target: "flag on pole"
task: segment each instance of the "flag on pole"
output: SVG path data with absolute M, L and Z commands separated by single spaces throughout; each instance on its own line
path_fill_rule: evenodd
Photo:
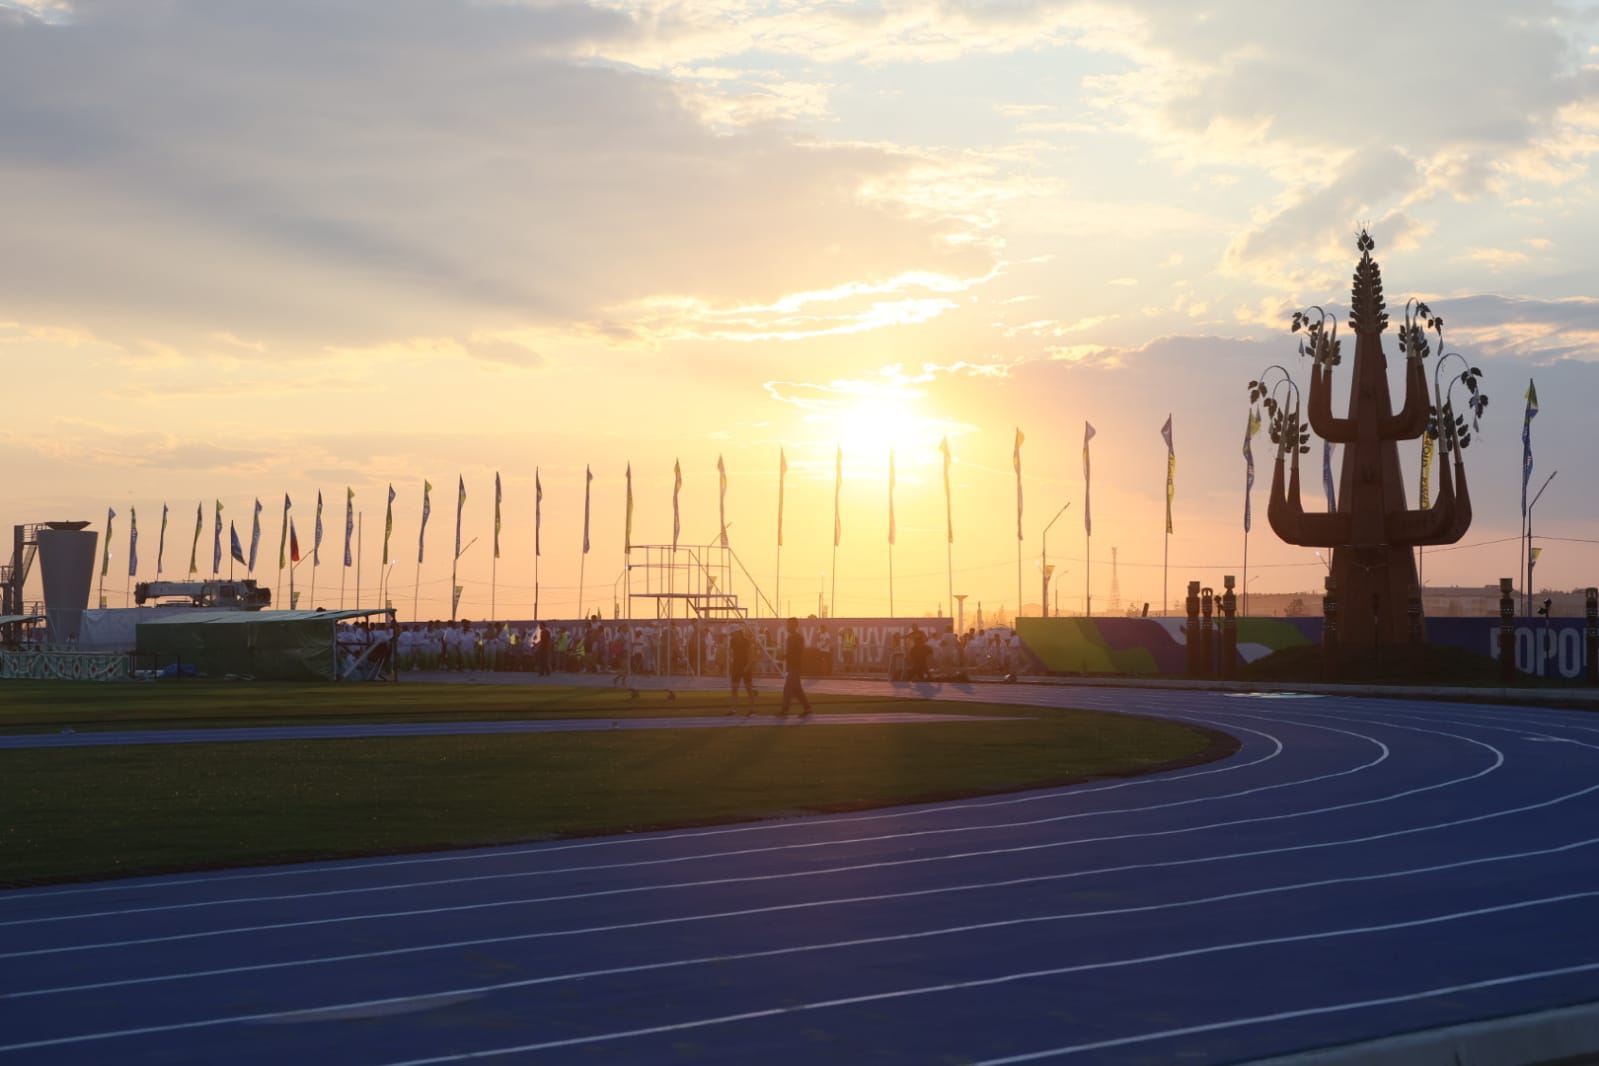
M 674 460 L 673 524 L 673 534 L 672 545 L 674 552 L 677 548 L 680 532 L 680 521 L 679 496 L 682 485 L 682 477 L 680 460 Z
M 834 548 L 839 547 L 841 540 L 841 528 L 840 501 L 842 477 L 842 453 L 841 446 L 838 446 L 836 458 L 835 481 L 834 535 Z
M 244 551 L 237 533 L 235 525 L 230 521 L 229 525 L 230 541 L 230 553 L 232 558 L 242 564 L 246 562 Z
M 318 490 L 314 531 L 313 552 L 312 559 L 314 568 L 319 566 L 319 551 L 324 532 L 323 521 L 323 499 L 322 492 Z
M 257 560 L 258 548 L 260 537 L 260 517 L 262 510 L 262 504 L 257 497 L 254 504 L 252 531 L 247 567 L 248 571 L 252 573 Z
M 591 487 L 593 478 L 591 468 L 586 464 L 585 471 L 585 505 L 583 531 L 582 552 L 586 555 L 590 550 L 590 511 Z
M 1095 430 L 1090 423 L 1085 421 L 1085 432 L 1083 448 L 1084 490 L 1084 511 L 1085 535 L 1092 536 L 1092 530 L 1090 489 L 1091 489 L 1090 447 L 1089 443 L 1095 434 Z
M 497 559 L 501 557 L 500 544 L 500 537 L 502 522 L 501 508 L 502 500 L 502 490 L 500 474 L 497 470 L 495 477 L 495 501 L 493 558 Z
M 136 508 L 130 507 L 130 539 L 128 577 L 136 576 L 137 566 L 137 525 Z
M 164 544 L 168 521 L 168 505 L 163 502 L 163 511 L 158 543 L 158 556 L 156 570 L 158 578 L 162 572 L 164 557 Z
M 719 453 L 717 466 L 719 477 L 719 510 L 720 532 L 720 546 L 725 549 L 729 546 L 725 513 L 725 500 L 727 489 L 727 477 L 723 457 Z
M 541 515 L 543 494 L 539 471 L 536 466 L 535 475 L 535 553 L 536 557 L 541 556 Z
M 1538 413 L 1538 401 L 1534 382 L 1529 378 L 1529 386 L 1525 395 L 1526 403 L 1522 436 L 1523 446 L 1523 479 L 1521 501 L 1521 508 L 1524 519 L 1528 509 L 1527 495 L 1528 487 L 1533 468 L 1533 460 L 1530 441 L 1530 428 L 1532 420 Z
M 943 461 L 943 482 L 946 499 L 946 509 L 947 543 L 953 544 L 952 504 L 950 478 L 951 454 L 946 435 L 942 440 L 940 445 Z
M 895 457 L 894 448 L 889 450 L 888 485 L 889 518 L 888 531 L 888 542 L 890 546 L 895 545 L 896 537 L 896 528 L 894 504 L 895 476 Z
M 197 504 L 196 527 L 191 546 L 191 559 L 188 572 L 190 576 L 197 574 L 197 554 L 198 540 L 203 530 L 203 502 Z
M 1017 538 L 1019 542 L 1023 540 L 1023 492 L 1022 479 L 1021 448 L 1024 442 L 1024 435 L 1018 426 L 1016 430 L 1013 451 L 1013 467 L 1016 475 L 1017 489 Z
M 625 469 L 625 497 L 626 505 L 624 535 L 624 554 L 631 555 L 631 533 L 634 507 L 631 474 L 631 466 L 629 461 Z
M 1251 495 L 1255 477 L 1255 468 L 1252 450 L 1251 440 L 1261 430 L 1261 422 L 1257 413 L 1251 409 L 1249 414 L 1242 449 L 1246 462 L 1246 490 L 1244 514 L 1244 530 L 1247 534 L 1251 528 Z
M 1324 489 L 1327 501 L 1328 513 L 1336 512 L 1336 498 L 1332 470 L 1332 454 L 1333 446 L 1331 441 L 1324 440 L 1323 455 L 1323 473 Z
M 779 488 L 777 522 L 777 547 L 783 547 L 783 518 L 786 475 L 788 468 L 785 450 L 780 447 Z
M 461 553 L 461 531 L 462 517 L 467 496 L 464 484 L 464 476 L 458 475 L 458 499 L 457 514 L 455 526 L 455 540 L 454 557 L 458 559 Z
M 380 565 L 387 565 L 391 558 L 389 548 L 393 524 L 392 504 L 397 496 L 391 482 L 388 486 L 383 551 Z M 348 530 L 347 532 L 347 566 L 348 564 Z
M 1162 436 L 1168 448 L 1168 457 L 1166 487 L 1166 533 L 1170 535 L 1173 531 L 1172 508 L 1174 496 L 1175 456 L 1173 438 L 1173 428 L 1172 417 L 1170 413 L 1161 430 Z
M 116 515 L 114 509 L 108 508 L 105 541 L 103 547 L 102 567 L 100 576 L 104 578 L 108 573 L 113 525 L 113 521 Z
M 352 539 L 354 528 L 354 519 L 353 502 L 354 496 L 353 487 L 347 486 L 347 501 L 343 565 L 347 568 L 352 567 Z
M 418 562 L 419 566 L 424 561 L 425 547 L 425 529 L 431 513 L 430 495 L 431 491 L 431 483 L 425 478 L 424 483 L 424 494 L 419 535 L 419 543 Z
M 286 552 L 290 521 L 290 514 L 291 502 L 289 496 L 286 492 L 284 501 L 283 520 L 280 536 L 280 572 L 287 565 Z
M 297 533 L 291 516 L 288 529 L 288 541 L 289 561 L 292 563 L 297 563 L 301 560 L 301 556 L 297 538 Z
M 1435 447 L 1432 435 L 1424 432 L 1422 439 L 1421 462 L 1421 470 L 1419 482 L 1419 507 L 1423 510 L 1430 510 L 1430 489 L 1431 469 Z
M 1533 547 L 1530 552 L 1529 573 L 1536 564 L 1543 549 L 1540 545 L 1540 547 Z
M 214 576 L 219 572 L 222 555 L 222 516 L 223 506 L 220 500 L 216 500 L 215 509 L 213 567 Z

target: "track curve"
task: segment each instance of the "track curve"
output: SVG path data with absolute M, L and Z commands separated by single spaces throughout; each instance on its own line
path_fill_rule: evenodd
M 0 1061 L 440 1063 L 478 1057 L 529 1063 L 1016 1063 L 1231 1062 L 1599 1001 L 1599 719 L 1553 710 L 1351 698 L 1261 699 L 1214 693 L 1076 687 L 943 685 L 937 698 L 1090 709 L 1181 719 L 1238 736 L 1242 747 L 1225 761 L 1137 778 L 910 808 L 528 846 L 15 891 L 0 895 Z M 822 682 L 814 690 L 882 694 L 881 683 Z

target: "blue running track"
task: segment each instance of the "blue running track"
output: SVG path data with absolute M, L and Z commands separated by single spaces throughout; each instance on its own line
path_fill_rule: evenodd
M 1555 710 L 1337 697 L 1285 699 L 1131 689 L 967 685 L 942 689 L 942 698 L 1090 708 L 1191 721 L 1239 737 L 1241 750 L 1221 762 L 1151 776 L 913 808 L 484 850 L 141 879 L 0 893 L 0 1063 L 447 1063 L 470 1059 L 537 1064 L 800 1064 L 1228 1063 L 1599 1001 L 1599 718 Z M 886 692 L 882 684 L 816 683 L 819 692 Z

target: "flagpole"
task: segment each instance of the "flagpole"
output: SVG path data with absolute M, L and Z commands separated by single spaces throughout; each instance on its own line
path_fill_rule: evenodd
M 1169 608 L 1169 548 L 1170 532 L 1165 533 L 1163 549 L 1163 583 L 1162 616 L 1167 615 Z
M 542 484 L 538 466 L 535 466 L 535 556 L 534 560 L 535 576 L 533 610 L 533 618 L 536 624 L 540 619 L 540 568 L 542 521 Z
M 947 602 L 953 618 L 955 611 L 953 588 L 952 551 L 953 537 L 952 506 L 950 487 L 949 468 L 951 459 L 946 436 L 941 442 L 940 449 L 943 459 L 943 478 L 946 497 L 946 548 Z
M 947 542 L 946 546 L 947 580 L 947 594 L 949 598 L 949 605 L 953 614 L 954 602 L 953 594 L 952 563 L 952 544 Z
M 1022 570 L 1023 566 L 1022 549 L 1022 540 L 1018 537 L 1017 546 L 1017 569 L 1018 595 L 1017 606 L 1014 618 L 1019 619 L 1022 613 L 1023 579 Z
M 1092 617 L 1091 600 L 1091 545 L 1092 541 L 1091 534 L 1085 534 L 1085 617 Z
M 1244 533 L 1242 578 L 1243 582 L 1242 602 L 1243 606 L 1243 617 L 1249 617 L 1249 611 L 1248 603 L 1249 591 L 1248 550 L 1249 533 L 1246 529 Z
M 1526 560 L 1526 550 L 1530 540 L 1527 514 L 1524 509 L 1522 519 L 1521 535 L 1518 541 L 1518 580 L 1529 572 Z M 1524 587 L 1522 602 L 1522 615 L 1526 616 L 1528 599 L 1531 591 Z M 1525 490 L 1525 476 L 1524 478 L 1524 492 Z
M 286 544 L 288 528 L 289 499 L 286 494 L 284 512 L 282 524 L 282 531 L 280 539 L 281 544 Z M 275 593 L 280 595 L 282 587 L 283 561 L 284 547 L 280 546 L 280 569 L 279 578 L 275 588 Z M 292 571 L 291 573 L 291 595 L 292 593 Z
M 891 448 L 889 454 L 889 527 L 888 550 L 888 591 L 889 617 L 894 617 L 894 607 L 893 558 L 896 535 L 893 497 L 895 485 L 894 452 Z
M 359 606 L 362 569 L 362 554 L 364 546 L 364 512 L 357 512 L 357 538 L 355 595 L 357 607 Z
M 777 521 L 776 570 L 774 585 L 774 609 L 776 618 L 782 617 L 781 582 L 781 560 L 783 541 L 784 482 L 786 477 L 786 455 L 780 447 L 779 491 Z
M 837 553 L 838 547 L 836 540 L 832 553 L 832 574 L 829 597 L 829 603 L 827 607 L 827 617 L 837 617 L 836 600 Z
M 580 556 L 580 571 L 577 606 L 577 618 L 582 619 L 585 617 L 583 612 L 584 577 L 586 565 L 586 552 Z

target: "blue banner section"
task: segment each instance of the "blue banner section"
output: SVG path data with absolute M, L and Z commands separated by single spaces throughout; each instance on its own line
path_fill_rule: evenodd
M 1180 618 L 1064 618 L 1020 620 L 1017 634 L 1042 671 L 1060 673 L 1149 674 L 1179 675 L 1186 672 L 1187 620 Z M 1586 669 L 1585 619 L 1547 619 L 1534 617 L 1515 620 L 1516 667 L 1522 673 L 1539 677 L 1579 679 Z M 1318 617 L 1237 619 L 1239 662 L 1250 663 L 1288 647 L 1320 644 L 1323 620 Z M 1497 659 L 1499 621 L 1496 617 L 1428 619 L 1428 641 L 1436 645 L 1458 647 Z

